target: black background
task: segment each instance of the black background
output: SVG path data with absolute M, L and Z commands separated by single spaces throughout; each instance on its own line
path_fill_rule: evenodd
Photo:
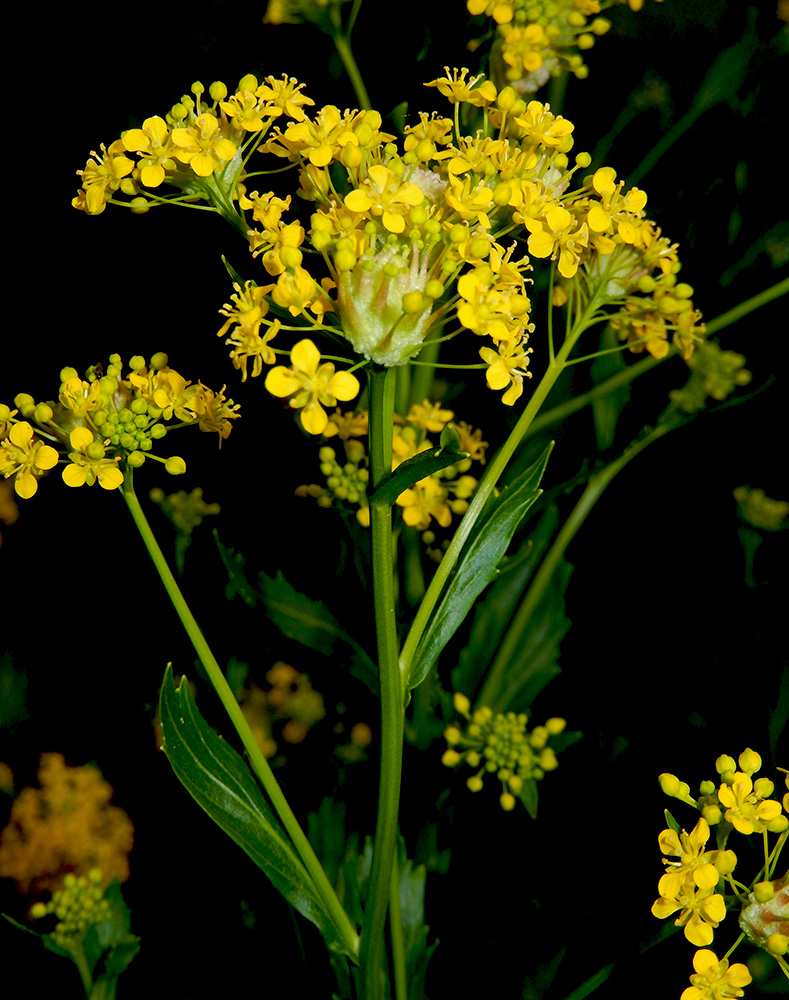
M 567 554 L 576 567 L 567 600 L 573 627 L 562 647 L 563 674 L 539 697 L 534 716 L 562 715 L 585 734 L 542 788 L 539 820 L 501 813 L 493 797 L 473 797 L 440 764 L 441 746 L 405 753 L 403 830 L 412 851 L 424 817 L 438 822 L 440 846 L 453 848 L 449 874 L 428 876 L 427 921 L 441 943 L 430 965 L 428 996 L 528 996 L 534 970 L 566 946 L 566 961 L 547 997 L 560 1000 L 601 965 L 621 960 L 602 997 L 680 995 L 693 951 L 680 935 L 639 959 L 636 949 L 661 927 L 649 913 L 660 871 L 657 843 L 665 803 L 654 779 L 664 769 L 695 783 L 712 775 L 714 758 L 750 746 L 769 756 L 768 716 L 787 670 L 784 638 L 787 532 L 766 538 L 757 563 L 758 588 L 747 588 L 732 489 L 745 483 L 787 498 L 785 405 L 786 306 L 779 300 L 721 334 L 721 344 L 746 354 L 754 388 L 777 379 L 750 403 L 711 415 L 660 442 L 613 483 Z M 6 201 L 12 250 L 6 265 L 9 310 L 0 363 L 0 400 L 25 390 L 39 399 L 54 395 L 60 367 L 164 350 L 184 377 L 227 389 L 244 414 L 220 453 L 207 437 L 185 444 L 188 474 L 176 482 L 142 469 L 138 489 L 201 487 L 224 510 L 218 526 L 224 540 L 269 573 L 281 567 L 314 597 L 336 592 L 338 521 L 291 496 L 295 484 L 315 480 L 314 453 L 258 382 L 241 383 L 215 334 L 230 287 L 219 254 L 247 267 L 246 248 L 217 217 L 176 209 L 133 218 L 117 209 L 91 219 L 69 207 L 88 152 L 151 115 L 162 114 L 196 79 L 234 82 L 244 73 L 296 75 L 316 102 L 354 106 L 353 93 L 330 58 L 330 42 L 309 27 L 263 27 L 259 4 L 198 2 L 176 11 L 60 7 L 45 19 L 27 18 L 18 39 L 28 70 L 16 82 Z M 117 494 L 67 488 L 51 476 L 3 535 L 0 562 L 2 645 L 27 684 L 26 718 L 0 730 L 0 755 L 15 771 L 18 787 L 34 783 L 39 753 L 58 750 L 72 764 L 96 761 L 137 828 L 131 878 L 124 890 L 143 949 L 120 985 L 119 996 L 202 996 L 208 991 L 331 994 L 318 935 L 303 928 L 308 965 L 301 959 L 286 906 L 240 851 L 224 839 L 178 785 L 153 740 L 153 712 L 165 663 L 192 674 L 194 656 Z M 709 111 L 644 181 L 650 214 L 675 241 L 698 306 L 710 319 L 787 276 L 786 264 L 752 248 L 788 212 L 780 165 L 786 72 L 768 44 L 780 27 L 771 4 L 762 4 L 755 24 L 760 43 L 736 98 Z M 658 79 L 664 101 L 640 113 L 606 158 L 623 178 L 690 105 L 717 53 L 741 39 L 748 20 L 744 5 L 719 1 L 668 3 L 610 13 L 615 28 L 589 53 L 590 79 L 570 82 L 563 113 L 576 124 L 577 149 L 591 149 L 613 124 L 633 88 Z M 442 108 L 436 92 L 420 88 L 448 65 L 473 65 L 463 2 L 377 4 L 367 0 L 353 44 L 374 105 L 384 113 L 406 98 L 412 110 Z M 324 660 L 313 660 L 223 598 L 224 577 L 207 531 L 189 550 L 186 591 L 220 659 L 235 655 L 261 676 L 279 658 L 307 670 L 330 706 L 343 702 L 375 728 L 375 703 Z M 303 817 L 335 781 L 330 731 L 290 755 L 280 777 Z M 682 363 L 676 360 L 640 381 L 641 402 L 624 416 L 620 446 L 660 413 L 669 389 L 683 382 Z M 0 947 L 36 969 L 37 982 L 78 997 L 78 976 L 17 933 L 0 925 Z M 575 474 L 594 439 L 589 417 L 581 416 L 559 434 L 555 482 Z M 361 801 L 353 818 L 368 833 L 374 821 L 375 739 L 369 763 L 349 769 L 346 791 Z M 483 426 L 492 444 L 506 431 L 494 398 L 482 385 L 457 416 Z M 6 879 L 0 886 L 2 909 L 21 919 L 26 906 Z M 371 610 L 356 601 L 360 629 L 369 629 Z M 437 809 L 436 796 L 449 782 L 452 795 Z

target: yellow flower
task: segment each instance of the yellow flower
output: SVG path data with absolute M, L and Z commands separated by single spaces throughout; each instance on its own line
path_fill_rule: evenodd
M 105 449 L 101 442 L 94 441 L 93 431 L 85 427 L 78 427 L 70 432 L 69 441 L 73 451 L 68 454 L 71 462 L 62 472 L 63 481 L 70 487 L 78 487 L 85 484 L 92 485 L 97 481 L 104 490 L 117 489 L 124 481 L 124 475 L 118 467 L 117 459 L 106 457 Z
M 201 177 L 211 176 L 216 169 L 223 168 L 225 163 L 233 158 L 237 150 L 235 144 L 225 137 L 220 130 L 219 122 L 215 116 L 207 112 L 197 117 L 193 126 L 173 129 L 172 140 L 177 149 L 175 155 L 181 162 L 189 164 L 194 172 Z
M 119 188 L 124 177 L 131 173 L 135 165 L 133 161 L 124 155 L 125 149 L 121 140 L 117 140 L 110 145 L 109 151 L 102 143 L 100 155 L 94 151 L 90 155 L 95 158 L 87 162 L 85 169 L 77 172 L 82 178 L 82 190 L 72 202 L 72 206 L 93 215 L 101 214 L 105 209 L 108 196 Z
M 359 393 L 360 385 L 355 376 L 349 372 L 335 372 L 334 364 L 330 362 L 320 363 L 320 352 L 311 340 L 305 339 L 296 344 L 290 353 L 291 367 L 277 366 L 268 373 L 265 383 L 267 390 L 279 398 L 291 397 L 288 404 L 293 408 L 301 410 L 300 416 L 302 425 L 310 434 L 320 435 L 329 423 L 324 406 L 334 407 L 338 400 L 347 401 L 352 399 Z
M 672 829 L 664 830 L 659 837 L 659 844 L 664 854 L 679 857 L 679 861 L 662 860 L 668 867 L 659 884 L 659 891 L 663 897 L 673 898 L 679 893 L 683 885 L 694 886 L 701 889 L 711 889 L 717 884 L 720 874 L 712 862 L 717 852 L 703 850 L 710 835 L 709 824 L 701 817 L 689 835 L 683 830 L 679 835 Z
M 767 828 L 767 824 L 779 817 L 782 805 L 776 800 L 765 799 L 755 790 L 751 777 L 743 772 L 735 772 L 731 784 L 721 784 L 718 793 L 718 798 L 722 806 L 726 808 L 725 819 L 741 833 L 748 835 L 754 832 L 761 833 Z
M 724 897 L 720 894 L 713 894 L 711 889 L 696 889 L 692 880 L 689 886 L 685 883 L 671 899 L 662 895 L 653 905 L 650 912 L 659 919 L 664 919 L 678 910 L 682 911 L 675 921 L 675 926 L 683 926 L 685 938 L 698 947 L 705 947 L 713 941 L 713 931 L 725 917 L 726 911 Z M 664 875 L 659 884 L 659 891 L 674 887 L 674 881 L 664 882 L 673 878 L 669 875 Z
M 476 76 L 467 81 L 468 69 L 463 67 L 460 71 L 456 68 L 450 71 L 449 67 L 445 67 L 446 77 L 437 79 L 424 85 L 438 87 L 440 93 L 453 104 L 462 102 L 481 107 L 495 100 L 497 93 L 495 85 L 490 80 L 483 80 L 482 74 Z M 480 80 L 484 81 L 476 86 Z
M 253 285 L 248 280 L 243 290 L 237 283 L 233 283 L 237 293 L 230 296 L 235 306 L 228 303 L 218 311 L 229 318 L 217 333 L 220 338 L 233 328 L 225 343 L 233 346 L 230 356 L 236 369 L 242 370 L 242 382 L 247 379 L 247 361 L 253 357 L 252 377 L 256 377 L 261 373 L 263 364 L 273 364 L 275 360 L 274 350 L 268 345 L 280 328 L 280 320 L 270 323 L 262 338 L 259 332 L 261 324 L 269 309 L 269 305 L 262 287 Z
M 33 427 L 26 421 L 19 421 L 12 426 L 7 438 L 0 443 L 0 474 L 6 478 L 15 475 L 14 488 L 17 495 L 23 499 L 29 499 L 36 493 L 38 486 L 37 478 L 57 464 L 60 455 L 56 450 L 39 439 L 33 440 Z
M 129 130 L 122 135 L 122 143 L 127 151 L 144 153 L 140 162 L 142 183 L 147 187 L 158 187 L 164 182 L 166 170 L 175 170 L 177 165 L 173 159 L 175 148 L 165 121 L 160 116 L 152 116 L 143 122 L 142 128 Z
M 753 981 L 747 967 L 740 962 L 730 966 L 726 958 L 719 962 L 715 953 L 708 949 L 701 949 L 696 952 L 693 959 L 695 974 L 690 977 L 691 986 L 683 991 L 680 1000 L 724 1000 L 724 998 L 739 998 L 745 996 L 741 988 Z
M 416 483 L 413 488 L 407 489 L 398 496 L 396 503 L 403 508 L 403 520 L 407 525 L 415 527 L 421 531 L 427 529 L 433 517 L 444 529 L 450 525 L 452 513 L 447 503 L 447 492 L 438 480 L 429 476 Z

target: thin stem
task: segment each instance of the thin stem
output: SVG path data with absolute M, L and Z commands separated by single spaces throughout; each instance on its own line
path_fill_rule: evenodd
M 178 586 L 143 512 L 132 485 L 132 470 L 128 469 L 120 490 L 168 595 L 216 692 L 220 699 L 248 755 L 251 767 L 259 779 L 312 879 L 316 889 L 332 917 L 336 929 L 350 956 L 357 956 L 359 948 L 359 937 L 338 899 L 330 882 L 300 826 L 270 768 L 228 683 Z
M 392 539 L 392 512 L 389 503 L 378 501 L 370 504 L 372 544 L 374 607 L 378 649 L 381 708 L 381 756 L 378 810 L 372 864 L 362 934 L 360 961 L 364 996 L 369 1000 L 378 1000 L 384 996 L 383 959 L 384 927 L 390 892 L 392 867 L 394 863 L 399 805 L 403 742 L 403 700 L 398 661 L 398 643 L 396 627 Z M 369 447 L 372 487 L 373 491 L 391 469 L 396 368 L 370 371 Z
M 349 37 L 338 30 L 333 34 L 334 43 L 358 99 L 360 108 L 364 110 L 370 110 L 372 106 L 359 69 L 352 52 Z
M 649 444 L 661 437 L 676 425 L 672 424 L 658 424 L 649 434 L 626 450 L 619 458 L 594 474 L 542 561 L 533 581 L 508 630 L 477 700 L 495 711 L 508 703 L 509 695 L 503 682 L 507 667 L 522 641 L 523 634 L 539 602 L 550 585 L 554 574 L 568 546 L 600 497 L 616 475 Z

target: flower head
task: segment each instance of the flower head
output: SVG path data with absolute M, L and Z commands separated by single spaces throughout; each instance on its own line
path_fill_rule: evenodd
M 695 974 L 690 977 L 691 985 L 682 992 L 681 1000 L 724 1000 L 724 998 L 739 998 L 745 996 L 741 987 L 748 985 L 753 980 L 747 966 L 739 962 L 730 966 L 726 959 L 719 961 L 715 953 L 705 948 L 696 952 L 693 959 Z
M 348 372 L 336 372 L 334 364 L 330 362 L 321 363 L 320 353 L 312 340 L 305 339 L 298 342 L 290 353 L 291 367 L 277 366 L 268 373 L 265 384 L 268 391 L 280 398 L 289 398 L 289 404 L 293 409 L 299 409 L 302 426 L 311 434 L 321 434 L 325 429 L 329 419 L 323 406 L 335 406 L 338 400 L 347 401 L 352 399 L 359 393 L 360 385 L 355 376 Z

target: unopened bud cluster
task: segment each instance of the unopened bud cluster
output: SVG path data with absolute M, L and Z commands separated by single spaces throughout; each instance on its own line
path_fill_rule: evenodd
M 103 876 L 99 869 L 93 868 L 86 877 L 67 874 L 64 879 L 63 888 L 53 893 L 51 900 L 47 903 L 35 903 L 29 912 L 32 919 L 40 919 L 52 914 L 57 918 L 58 922 L 50 935 L 55 943 L 60 947 L 69 950 L 77 940 L 82 938 L 90 927 L 101 923 L 109 919 L 111 908 L 109 902 L 105 899 L 102 886 Z
M 484 774 L 495 774 L 502 785 L 500 803 L 505 812 L 514 809 L 517 798 L 527 794 L 527 785 L 543 778 L 546 772 L 556 769 L 558 763 L 554 749 L 549 744 L 551 737 L 562 733 L 567 723 L 563 718 L 551 718 L 543 725 L 527 730 L 528 717 L 526 713 L 495 713 L 485 705 L 471 713 L 468 699 L 459 693 L 454 696 L 454 709 L 468 721 L 464 728 L 456 724 L 448 727 L 444 734 L 448 747 L 442 758 L 444 764 L 452 768 L 464 763 L 477 770 L 467 781 L 467 786 L 473 793 L 482 790 Z

